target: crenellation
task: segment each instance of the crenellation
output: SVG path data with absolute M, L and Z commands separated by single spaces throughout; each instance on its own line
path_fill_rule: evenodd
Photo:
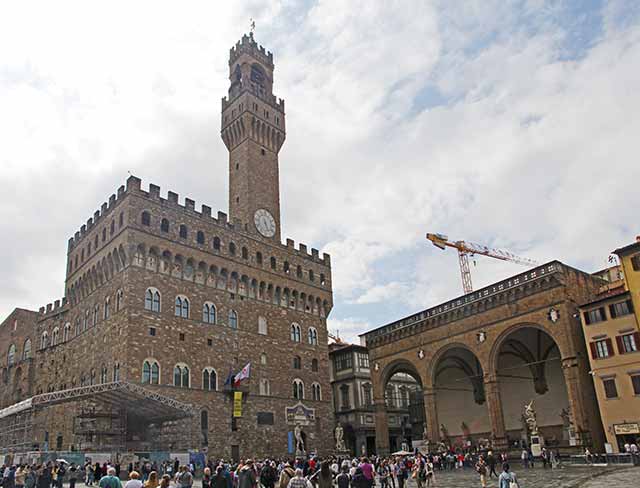
M 318 258 L 319 260 L 319 250 L 315 248 L 312 248 L 311 253 L 312 257 L 317 260 Z
M 103 202 L 100 209 L 100 215 L 103 216 L 104 216 L 107 210 L 108 206 L 107 202 Z
M 84 236 L 86 232 L 87 228 L 86 224 L 83 224 L 81 227 L 80 232 L 81 236 Z
M 325 266 L 330 267 L 331 265 L 331 259 L 329 254 L 327 253 L 323 253 L 323 260 L 322 260 L 325 265 Z
M 100 217 L 100 211 L 98 210 L 96 210 L 93 215 L 93 219 L 96 225 Z
M 151 199 L 160 199 L 160 187 L 157 185 L 150 183 L 148 193 Z
M 38 313 L 40 314 L 44 314 L 45 312 L 45 307 L 43 306 L 42 305 L 39 309 Z
M 122 197 L 124 194 L 126 190 L 124 185 L 121 185 L 117 190 L 117 197 L 118 199 Z
M 212 217 L 211 213 L 212 209 L 208 206 L 203 204 L 201 206 L 201 215 L 204 217 L 210 218 Z
M 291 249 L 295 249 L 295 245 L 294 240 L 290 239 L 291 238 L 286 238 L 286 247 Z
M 53 304 L 51 303 L 50 303 L 46 305 L 46 313 L 52 312 L 51 311 L 53 307 Z
M 132 191 L 140 191 L 141 189 L 141 179 L 132 175 L 127 178 L 126 183 L 126 190 L 127 192 Z
M 220 225 L 224 225 L 228 223 L 227 218 L 228 218 L 226 213 L 221 211 L 218 211 L 217 214 L 217 218 L 218 222 Z
M 168 191 L 167 198 L 168 201 L 175 204 L 178 204 L 179 195 L 176 193 L 172 191 Z
M 186 209 L 193 211 L 195 211 L 195 201 L 189 198 L 185 198 L 185 203 L 184 205 Z
M 111 194 L 108 201 L 108 208 L 112 208 L 115 204 L 116 200 L 116 196 L 115 194 Z
M 90 230 L 93 226 L 94 225 L 93 218 L 90 217 L 87 221 L 86 224 L 87 229 Z
M 307 245 L 306 244 L 300 243 L 299 246 L 299 252 L 306 255 L 308 254 L 307 247 Z

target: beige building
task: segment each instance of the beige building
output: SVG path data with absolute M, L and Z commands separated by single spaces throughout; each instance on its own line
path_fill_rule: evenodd
M 637 310 L 633 298 L 640 290 L 640 241 L 615 251 L 621 260 L 621 265 L 596 273 L 608 282 L 602 286 L 598 297 L 580 306 L 580 316 L 588 349 L 592 376 L 607 442 L 614 452 L 624 451 L 624 443 L 635 442 L 640 436 L 640 331 Z

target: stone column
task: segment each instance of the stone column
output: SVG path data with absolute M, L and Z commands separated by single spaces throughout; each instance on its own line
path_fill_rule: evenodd
M 508 442 L 506 436 L 503 411 L 497 374 L 485 374 L 484 379 L 484 383 L 487 405 L 492 431 L 494 448 L 503 449 L 507 447 Z
M 428 439 L 431 443 L 437 443 L 440 439 L 439 423 L 437 414 L 436 393 L 435 388 L 431 387 L 426 387 L 423 391 L 424 399 L 425 419 L 425 423 Z
M 580 376 L 578 368 L 578 360 L 574 357 L 562 358 L 562 369 L 566 386 L 570 409 L 573 419 L 576 438 L 576 443 L 580 445 L 591 444 L 589 424 L 586 417 L 580 383 Z
M 375 405 L 375 418 L 376 440 L 376 454 L 379 456 L 386 456 L 390 454 L 390 444 L 389 435 L 388 418 L 386 404 L 384 398 L 374 399 Z

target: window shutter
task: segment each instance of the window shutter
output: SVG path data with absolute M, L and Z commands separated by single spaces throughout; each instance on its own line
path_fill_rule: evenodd
M 596 359 L 598 358 L 597 355 L 596 343 L 594 342 L 592 342 L 589 344 L 591 353 L 592 359 Z
M 588 312 L 583 312 L 583 313 L 585 324 L 589 325 L 590 323 L 590 318 Z
M 640 271 L 640 255 L 636 255 L 631 258 L 632 267 L 634 271 Z
M 601 321 L 605 321 L 606 319 L 605 309 L 602 307 L 598 309 Z
M 640 348 L 640 332 L 634 332 L 633 334 L 636 346 L 636 348 Z
M 623 340 L 622 336 L 616 336 L 616 341 L 618 349 L 618 353 L 620 354 L 624 354 L 625 352 L 624 347 Z
M 630 298 L 627 302 L 628 308 L 631 313 L 633 313 L 634 309 L 632 300 Z
M 607 338 L 606 340 L 609 357 L 611 357 L 615 355 L 613 348 L 612 341 L 610 338 Z
M 612 319 L 615 318 L 616 318 L 616 314 L 615 307 L 612 303 L 611 305 L 609 305 L 610 314 Z

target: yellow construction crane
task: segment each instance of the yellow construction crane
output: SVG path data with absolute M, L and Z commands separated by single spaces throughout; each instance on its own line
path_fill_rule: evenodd
M 486 246 L 464 241 L 450 241 L 446 235 L 434 233 L 427 233 L 426 238 L 431 241 L 433 245 L 443 250 L 447 247 L 451 247 L 458 250 L 459 261 L 464 292 L 470 294 L 473 290 L 468 258 L 470 254 L 473 258 L 476 254 L 486 256 L 527 266 L 535 266 L 539 264 L 535 261 L 530 259 L 517 256 L 507 251 L 491 248 Z

